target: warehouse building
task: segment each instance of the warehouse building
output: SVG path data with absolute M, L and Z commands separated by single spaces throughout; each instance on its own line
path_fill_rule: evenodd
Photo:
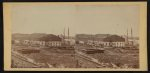
M 90 45 L 97 46 L 110 47 L 125 47 L 125 39 L 124 38 L 117 35 L 112 35 L 110 36 L 109 36 L 105 38 L 98 40 L 88 40 L 87 44 Z
M 28 40 L 24 40 L 23 43 L 24 45 L 37 46 L 42 46 L 53 47 L 57 47 L 61 46 L 62 41 L 60 37 L 57 36 L 52 34 L 49 34 L 41 37 Z

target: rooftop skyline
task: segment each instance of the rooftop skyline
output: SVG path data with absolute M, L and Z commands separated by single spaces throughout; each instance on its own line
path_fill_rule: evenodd
M 12 33 L 47 33 L 59 35 L 59 34 L 63 34 L 65 27 L 66 32 L 66 36 L 69 27 L 70 35 L 73 36 L 76 34 L 110 34 L 125 35 L 127 34 L 127 30 L 128 28 L 128 33 L 130 36 L 131 30 L 132 27 L 133 36 L 138 36 L 139 34 L 139 16 L 139 6 L 127 6 L 123 5 L 117 6 L 119 5 L 109 6 L 100 5 L 92 6 L 87 6 L 81 5 L 83 6 L 77 5 L 33 5 L 20 5 L 15 4 L 17 5 L 12 5 L 11 11 L 12 25 Z

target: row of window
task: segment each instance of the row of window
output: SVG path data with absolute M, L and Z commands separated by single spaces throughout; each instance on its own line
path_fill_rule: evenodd
M 88 44 L 90 45 L 94 44 L 101 45 L 99 44 L 106 46 L 114 46 L 118 47 L 121 46 L 121 47 L 125 46 L 125 42 L 115 42 L 109 43 L 111 42 L 106 42 L 94 43 L 89 42 Z
M 54 41 L 52 42 L 45 42 L 33 41 L 28 42 L 30 41 L 24 41 L 24 44 L 28 44 L 29 46 L 29 44 L 34 45 L 41 45 L 45 46 L 43 45 L 54 46 L 61 46 L 61 42 Z

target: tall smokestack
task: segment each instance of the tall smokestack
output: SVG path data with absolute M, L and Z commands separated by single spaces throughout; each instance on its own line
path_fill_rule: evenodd
M 69 26 L 68 28 L 68 40 L 69 38 Z
M 63 34 L 64 32 L 64 40 L 65 38 L 65 27 L 64 30 Z
M 128 27 L 127 29 L 127 39 L 126 40 L 128 45 Z
M 127 30 L 127 39 L 128 37 L 128 28 Z
M 134 41 L 133 37 L 133 33 L 132 28 L 131 26 L 131 34 L 132 46 L 133 46 Z
M 132 28 L 131 26 L 131 37 L 133 40 L 133 35 Z

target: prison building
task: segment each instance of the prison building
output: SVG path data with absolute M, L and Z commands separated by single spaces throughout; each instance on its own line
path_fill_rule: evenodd
M 124 38 L 117 35 L 112 35 L 105 38 L 101 39 L 97 40 L 99 39 L 95 40 L 88 40 L 87 44 L 89 45 L 98 46 L 111 47 L 125 47 L 125 39 Z
M 117 35 L 111 35 L 113 36 L 106 37 L 103 41 L 104 46 L 117 47 L 125 47 L 125 38 L 122 37 Z
M 24 40 L 23 43 L 24 45 L 37 46 L 42 46 L 55 47 L 61 46 L 62 40 L 61 42 L 61 38 L 57 36 L 52 34 L 49 34 L 44 36 L 34 39 L 36 38 L 28 40 Z
M 44 36 L 38 39 L 38 40 L 43 42 L 43 46 L 53 47 L 57 47 L 61 46 L 62 40 L 60 37 L 52 34 L 51 34 Z M 45 42 L 45 43 L 44 44 L 44 42 Z

